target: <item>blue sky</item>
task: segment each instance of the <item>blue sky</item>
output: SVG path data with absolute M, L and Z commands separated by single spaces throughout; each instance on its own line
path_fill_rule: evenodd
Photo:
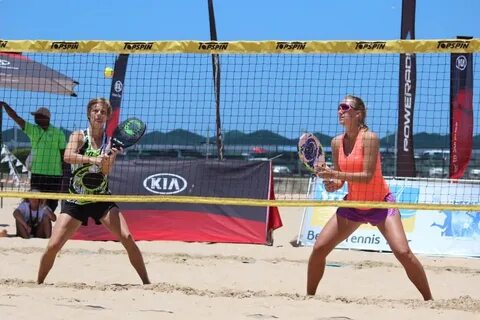
M 0 0 L 0 39 L 100 40 L 209 40 L 207 0 L 150 0 L 146 1 L 106 0 L 54 0 L 46 1 Z M 399 39 L 402 0 L 352 0 L 332 1 L 310 0 L 301 1 L 269 0 L 214 0 L 218 36 L 219 40 L 362 40 Z M 395 83 L 389 83 L 390 90 L 374 90 L 390 80 L 360 78 L 361 84 L 356 83 L 347 76 L 356 68 L 346 66 L 340 71 L 347 79 L 340 89 L 328 92 L 332 97 L 324 101 L 330 109 L 315 110 L 315 91 L 323 88 L 314 87 L 295 89 L 296 82 L 286 78 L 275 79 L 290 95 L 280 104 L 273 98 L 267 101 L 267 109 L 259 111 L 260 106 L 253 103 L 247 108 L 240 104 L 227 107 L 228 101 L 224 102 L 224 129 L 249 132 L 262 129 L 270 129 L 290 137 L 297 136 L 302 130 L 319 131 L 332 135 L 341 130 L 336 123 L 334 108 L 344 92 L 358 93 L 368 99 L 370 126 L 382 136 L 394 132 L 396 125 L 396 98 L 392 94 Z M 113 65 L 113 55 L 100 58 L 96 65 L 84 71 L 43 55 L 31 57 L 71 76 L 80 82 L 78 89 L 79 97 L 75 99 L 35 93 L 20 93 L 16 95 L 0 90 L 0 94 L 14 100 L 18 112 L 24 114 L 39 105 L 48 105 L 57 116 L 54 120 L 58 126 L 75 127 L 83 115 L 84 106 L 90 97 L 101 95 L 108 96 L 110 81 L 101 77 L 103 67 Z M 478 20 L 480 0 L 418 0 L 416 14 L 416 39 L 454 38 L 458 35 L 469 35 L 480 39 L 480 24 Z M 202 134 L 213 133 L 212 113 L 202 114 L 202 109 L 196 109 L 185 100 L 180 106 L 173 98 L 165 103 L 166 94 L 142 94 L 141 90 L 124 97 L 124 112 L 133 114 L 141 111 L 141 105 L 160 108 L 159 114 L 142 114 L 154 123 L 153 128 L 166 132 L 182 124 L 184 128 Z M 426 107 L 416 109 L 417 132 L 426 131 L 448 134 L 448 106 L 444 103 L 448 85 L 442 64 L 446 64 L 448 57 L 440 59 L 425 58 L 425 75 L 435 72 L 443 79 L 436 80 L 436 85 L 419 93 L 418 104 Z M 127 76 L 126 86 L 145 83 L 133 64 Z M 225 58 L 223 72 L 235 72 L 235 57 Z M 304 112 L 294 114 L 285 110 L 294 103 L 303 103 Z M 251 85 L 267 88 L 272 84 L 263 76 Z M 198 67 L 199 79 L 208 87 L 211 80 L 201 78 L 210 71 Z M 397 78 L 394 61 L 393 66 L 381 68 L 373 73 L 390 72 Z M 322 60 L 294 60 L 287 63 L 329 63 Z M 251 118 L 249 124 L 242 122 L 239 110 L 243 109 Z M 477 88 L 480 84 L 479 65 L 477 60 L 475 78 Z M 195 96 L 212 94 L 210 90 L 195 92 Z M 478 124 L 478 93 L 477 89 L 475 118 Z M 234 85 L 223 90 L 235 94 Z M 174 92 L 178 95 L 186 93 L 179 88 Z M 348 59 L 345 64 L 353 64 L 356 60 Z M 5 120 L 4 128 L 13 125 Z M 165 85 L 172 85 L 174 79 L 170 79 Z M 185 79 L 180 85 L 190 85 Z M 474 134 L 480 134 L 477 124 Z M 369 65 L 369 59 L 360 62 Z M 71 111 L 67 114 L 64 110 L 65 106 Z M 328 86 L 328 79 L 321 85 Z M 343 62 L 341 57 L 334 62 Z
M 60 39 L 83 40 L 91 39 L 114 40 L 204 40 L 209 38 L 207 0 L 140 0 L 136 1 L 118 0 L 47 0 L 41 1 L 27 0 L 0 0 L 0 8 L 2 15 L 0 22 L 0 37 L 7 39 Z M 239 1 L 227 0 L 214 0 L 219 40 L 270 40 L 275 39 L 330 40 L 385 39 L 396 39 L 400 36 L 401 0 L 342 0 L 336 1 L 314 0 L 243 0 Z M 416 17 L 416 39 L 452 38 L 458 35 L 468 35 L 480 37 L 480 25 L 477 20 L 480 9 L 480 0 L 418 0 L 417 4 Z

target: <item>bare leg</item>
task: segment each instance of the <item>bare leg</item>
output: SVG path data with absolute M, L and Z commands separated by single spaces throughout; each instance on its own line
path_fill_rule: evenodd
M 47 246 L 46 250 L 42 255 L 38 272 L 37 283 L 39 284 L 43 283 L 48 273 L 51 269 L 54 263 L 57 254 L 65 244 L 67 240 L 71 238 L 75 232 L 81 225 L 81 221 L 77 220 L 66 214 L 61 213 L 58 218 L 58 219 L 53 228 L 52 234 Z
M 319 283 L 323 276 L 325 268 L 327 255 L 341 242 L 344 240 L 359 227 L 361 223 L 351 221 L 347 219 L 340 217 L 335 214 L 335 215 L 331 217 L 320 233 L 316 241 L 311 254 L 308 265 L 307 282 L 307 295 L 315 295 Z
M 51 237 L 52 229 L 52 224 L 50 219 L 46 214 L 42 219 L 39 225 L 35 235 L 38 238 L 43 238 L 47 239 Z
M 16 220 L 16 224 L 17 236 L 19 236 L 25 239 L 29 239 L 30 237 L 29 229 L 28 231 L 22 224 L 17 221 Z
M 423 267 L 420 262 L 412 252 L 410 249 L 402 224 L 400 215 L 398 214 L 392 216 L 388 216 L 385 221 L 377 226 L 387 241 L 395 256 L 403 266 L 406 272 L 408 277 L 420 292 L 422 295 L 424 300 L 433 300 L 432 296 L 426 275 Z
M 125 248 L 127 252 L 130 261 L 132 265 L 135 269 L 142 280 L 143 284 L 150 284 L 144 261 L 140 250 L 136 244 L 128 228 L 128 226 L 122 214 L 120 213 L 118 208 L 114 207 L 101 219 L 102 224 L 113 234 L 115 235 Z

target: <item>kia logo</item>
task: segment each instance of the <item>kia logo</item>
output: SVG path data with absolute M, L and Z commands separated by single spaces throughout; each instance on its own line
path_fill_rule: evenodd
M 186 189 L 187 185 L 187 181 L 182 177 L 178 175 L 174 174 L 166 173 L 157 173 L 149 176 L 143 181 L 143 185 L 145 189 L 153 193 L 166 195 L 169 194 L 176 194 L 181 192 Z

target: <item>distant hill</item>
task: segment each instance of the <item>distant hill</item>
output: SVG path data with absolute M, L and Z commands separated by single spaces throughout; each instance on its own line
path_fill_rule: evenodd
M 14 129 L 12 128 L 4 131 L 3 132 L 3 137 L 2 135 L 3 141 L 9 141 L 14 140 L 14 134 L 15 136 Z M 15 131 L 17 131 L 17 141 L 20 143 L 28 143 L 30 142 L 28 138 L 23 131 L 19 128 Z
M 246 134 L 242 132 L 237 130 L 229 131 L 223 134 L 225 144 L 236 145 L 292 145 L 292 140 L 282 136 L 270 131 L 266 130 L 261 130 Z M 214 142 L 216 138 L 215 136 L 210 137 L 210 142 Z
M 246 134 L 237 130 L 233 130 L 224 133 L 224 140 L 226 145 L 261 145 L 294 146 L 297 144 L 297 138 L 290 139 L 268 130 L 261 130 Z M 165 133 L 157 131 L 148 133 L 141 139 L 140 144 L 177 145 L 199 145 L 207 142 L 207 138 L 183 129 L 178 129 Z M 414 135 L 414 145 L 416 149 L 448 149 L 450 145 L 449 136 L 422 132 Z M 395 148 L 395 135 L 392 134 L 381 138 L 380 143 L 381 147 Z M 329 147 L 333 137 L 317 132 L 313 133 L 318 137 L 323 146 Z M 14 128 L 3 131 L 3 142 L 9 142 L 14 140 Z M 30 143 L 28 138 L 21 129 L 17 129 L 17 143 Z M 473 149 L 480 149 L 480 135 L 473 136 Z M 68 138 L 72 131 L 62 128 L 68 140 Z M 215 136 L 209 138 L 210 143 L 215 143 Z
M 450 138 L 448 135 L 430 134 L 424 132 L 414 135 L 413 140 L 414 138 L 414 147 L 423 149 L 424 148 L 430 148 L 439 149 L 443 148 L 445 149 L 450 148 Z
M 205 142 L 206 138 L 194 133 L 181 129 L 177 129 L 167 133 L 163 133 L 156 131 L 147 134 L 141 139 L 140 144 L 154 144 L 177 145 L 197 145 L 203 142 Z
M 239 132 L 235 132 L 231 134 L 225 134 L 225 144 L 240 145 L 291 145 L 292 143 L 291 139 L 286 138 L 273 132 L 266 130 L 260 130 L 247 134 L 243 134 L 243 135 Z
M 7 142 L 12 141 L 15 139 L 14 135 L 15 135 L 13 127 L 4 131 L 3 132 L 2 138 L 4 142 Z M 30 143 L 29 139 L 23 131 L 19 128 L 17 128 L 17 142 L 20 143 Z M 64 133 L 67 140 L 68 142 L 68 138 L 72 132 L 72 131 L 62 128 L 60 128 Z
M 414 135 L 414 147 L 420 149 L 450 149 L 450 138 L 448 135 L 432 134 L 424 132 Z M 381 139 L 381 147 L 387 147 L 393 148 L 395 145 L 395 135 L 393 134 L 385 137 Z M 480 149 L 480 135 L 478 135 L 473 137 L 473 149 Z
M 322 146 L 326 147 L 331 145 L 331 141 L 333 137 L 317 132 L 315 132 L 314 135 L 319 139 Z M 295 145 L 297 143 L 296 139 L 295 141 Z
M 246 135 L 246 134 L 240 131 L 236 130 L 232 130 L 232 131 L 225 132 L 223 136 L 225 141 L 235 141 L 244 140 Z M 216 137 L 215 136 L 210 138 L 210 141 L 215 141 Z
M 380 139 L 380 146 L 386 148 L 393 148 L 395 145 L 395 134 L 390 134 L 392 135 L 388 135 L 383 138 Z

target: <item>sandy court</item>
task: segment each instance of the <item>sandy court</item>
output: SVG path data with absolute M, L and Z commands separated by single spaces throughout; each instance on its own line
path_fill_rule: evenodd
M 115 242 L 70 241 L 63 249 L 44 285 L 35 285 L 36 274 L 40 257 L 47 241 L 40 239 L 25 240 L 14 237 L 0 238 L 0 319 L 67 319 L 213 319 L 476 319 L 480 319 L 480 259 L 419 256 L 427 272 L 435 301 L 423 302 L 419 293 L 409 281 L 400 265 L 391 254 L 359 251 L 335 250 L 330 256 L 324 278 L 315 297 L 305 297 L 306 267 L 311 248 L 292 247 L 289 242 L 297 235 L 304 208 L 281 208 L 280 212 L 285 226 L 274 233 L 274 246 L 169 242 L 139 242 L 153 285 L 142 286 L 121 245 Z M 0 229 L 5 228 L 11 236 L 15 230 L 12 214 L 18 199 L 4 199 L 3 207 L 0 211 Z

